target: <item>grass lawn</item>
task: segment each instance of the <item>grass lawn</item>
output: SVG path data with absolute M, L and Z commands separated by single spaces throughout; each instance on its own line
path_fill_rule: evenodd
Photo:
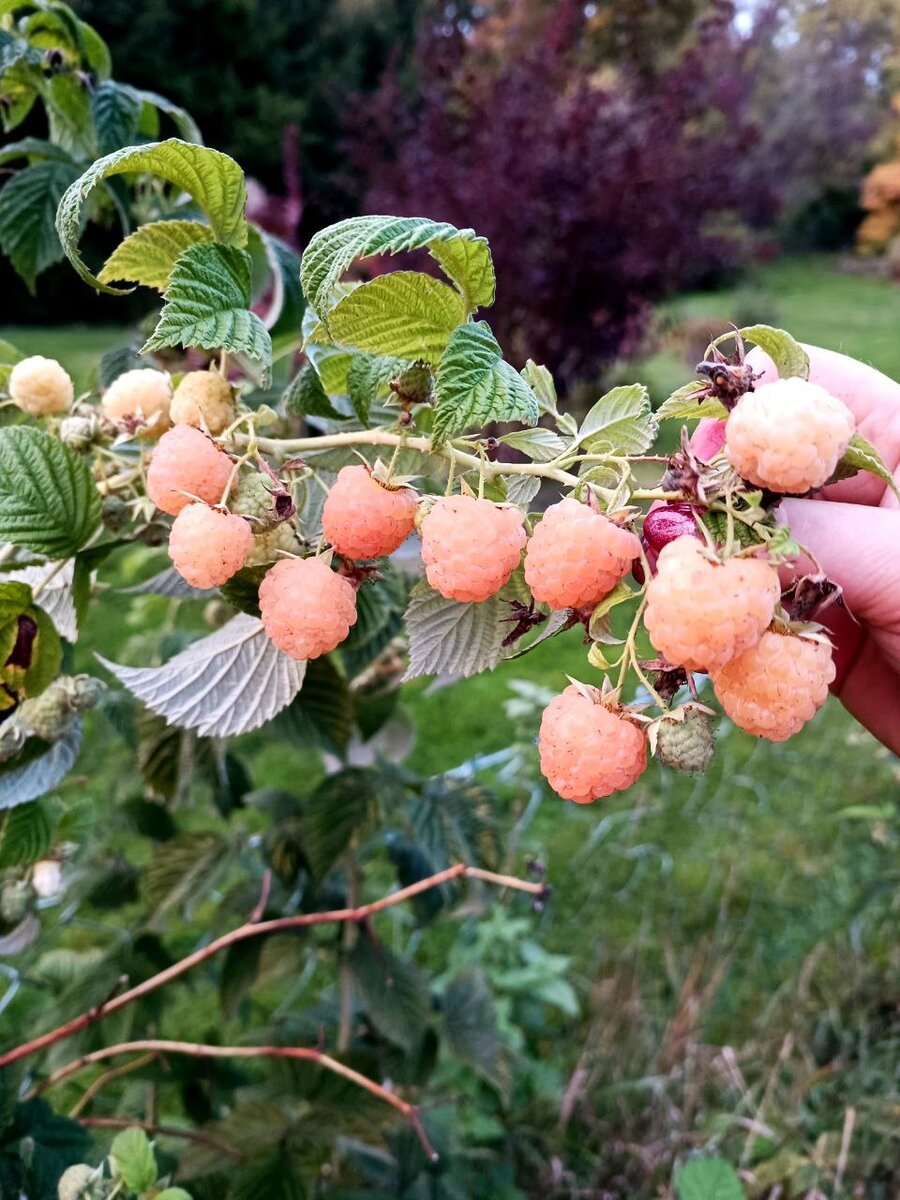
M 872 1164 L 889 1163 L 895 1150 L 898 1041 L 881 1040 L 881 1011 L 896 1000 L 900 983 L 889 897 L 897 882 L 899 766 L 831 701 L 811 726 L 784 747 L 758 743 L 722 722 L 714 768 L 700 780 L 662 772 L 655 765 L 629 794 L 585 809 L 550 798 L 526 806 L 534 771 L 537 713 L 505 708 L 515 679 L 559 691 L 567 674 L 591 679 L 580 637 L 574 630 L 496 672 L 439 689 L 420 681 L 405 691 L 403 705 L 418 731 L 409 766 L 423 772 L 445 771 L 477 752 L 487 754 L 517 743 L 521 752 L 517 772 L 498 783 L 518 824 L 507 843 L 514 868 L 530 853 L 547 862 L 556 897 L 542 918 L 547 945 L 573 957 L 572 977 L 584 1005 L 579 1027 L 562 1029 L 554 1053 L 572 1067 L 591 1046 L 605 1046 L 584 1084 L 599 1121 L 608 1109 L 617 1138 L 642 1137 L 655 1119 L 664 1138 L 670 1110 L 652 1115 L 666 1094 L 673 1114 L 691 1109 L 685 1094 L 694 1086 L 721 1090 L 722 1112 L 703 1131 L 703 1138 L 731 1136 L 731 1108 L 742 1106 L 773 1145 L 785 1138 L 801 1158 L 821 1137 L 839 1137 L 847 1105 L 861 1109 L 858 1149 Z M 713 333 L 730 319 L 780 324 L 800 338 L 851 353 L 900 378 L 900 290 L 882 280 L 838 274 L 828 259 L 813 258 L 761 267 L 733 291 L 684 295 L 663 308 L 664 322 L 709 321 Z M 111 594 L 95 610 L 77 659 L 84 670 L 94 649 L 121 660 L 146 650 L 174 617 L 168 601 Z M 104 720 L 94 716 L 96 735 L 87 741 L 79 778 L 63 794 L 92 795 L 100 808 L 109 790 L 127 788 L 130 756 Z M 85 382 L 98 353 L 113 341 L 107 329 L 7 330 L 0 333 L 24 350 L 56 355 Z M 294 787 L 315 768 L 308 751 L 277 743 L 264 732 L 237 743 L 257 787 Z M 691 377 L 682 355 L 668 348 L 627 370 L 662 394 Z M 705 1046 L 734 1046 L 747 1093 L 743 1097 L 706 1070 Z M 819 1036 L 840 1048 L 820 1061 Z

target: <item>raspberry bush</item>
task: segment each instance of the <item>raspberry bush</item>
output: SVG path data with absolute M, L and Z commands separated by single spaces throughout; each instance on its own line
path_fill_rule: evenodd
M 144 344 L 105 355 L 94 387 L 78 396 L 59 363 L 1 346 L 0 382 L 9 400 L 0 434 L 0 945 L 8 956 L 29 955 L 84 834 L 48 797 L 77 766 L 84 713 L 98 705 L 136 751 L 139 787 L 122 809 L 149 844 L 140 864 L 123 856 L 114 821 L 102 841 L 102 878 L 76 884 L 87 909 L 134 905 L 134 938 L 92 957 L 75 937 L 36 975 L 58 999 L 39 1007 L 40 1029 L 3 1033 L 0 1187 L 30 1196 L 181 1198 L 134 1129 L 105 1162 L 86 1164 L 93 1098 L 122 1071 L 151 1084 L 150 1127 L 161 1096 L 218 1154 L 185 1153 L 174 1178 L 197 1182 L 198 1195 L 279 1196 L 285 1174 L 335 1197 L 330 1172 L 364 1173 L 357 1152 L 324 1132 L 333 1119 L 351 1139 L 348 1090 L 362 1093 L 360 1120 L 402 1119 L 388 1135 L 396 1176 L 450 1181 L 440 1195 L 498 1196 L 501 1183 L 457 1152 L 452 1135 L 417 1104 L 432 1075 L 446 1083 L 467 1069 L 505 1103 L 509 1047 L 544 1028 L 527 1010 L 501 1020 L 486 978 L 466 968 L 430 976 L 386 941 L 380 913 L 406 903 L 424 927 L 468 885 L 474 903 L 499 884 L 508 904 L 546 901 L 546 884 L 501 845 L 492 796 L 465 771 L 424 779 L 397 765 L 395 704 L 401 681 L 424 675 L 458 678 L 497 668 L 577 625 L 586 640 L 582 677 L 560 681 L 540 720 L 539 755 L 547 792 L 577 804 L 595 804 L 635 783 L 653 756 L 676 771 L 703 772 L 713 756 L 713 701 L 748 735 L 783 741 L 813 716 L 835 675 L 828 632 L 816 618 L 840 595 L 805 556 L 779 517 L 779 502 L 864 469 L 891 478 L 841 402 L 808 381 L 808 356 L 789 334 L 761 324 L 711 344 L 696 376 L 654 412 L 639 382 L 603 394 L 579 423 L 559 405 L 551 372 L 533 361 L 516 371 L 485 321 L 496 289 L 490 247 L 476 232 L 425 218 L 355 217 L 317 233 L 301 259 L 246 220 L 244 175 L 233 160 L 199 143 L 189 119 L 162 99 L 113 82 L 100 39 L 62 3 L 15 3 L 2 19 L 6 129 L 43 102 L 55 140 L 28 139 L 6 149 L 7 161 L 25 160 L 13 179 L 56 189 L 57 221 L 28 259 L 18 242 L 12 261 L 32 282 L 52 236 L 86 285 L 112 294 L 143 286 L 155 300 L 155 326 Z M 196 614 L 188 639 L 168 619 L 161 642 L 131 641 L 128 664 L 101 657 L 95 678 L 71 674 L 72 650 L 104 590 L 117 586 L 124 604 L 156 596 Z M 253 732 L 318 746 L 328 774 L 296 795 L 249 779 L 231 739 Z M 559 961 L 530 942 L 501 985 L 523 972 L 544 1010 L 572 1011 Z M 166 1009 L 158 990 L 215 970 L 227 1042 L 195 1017 L 187 989 Z M 110 196 L 137 224 L 100 265 L 79 244 L 88 220 L 108 221 Z M 655 454 L 660 427 L 703 417 L 725 421 L 723 437 Z M 429 253 L 443 277 L 403 268 L 347 283 L 348 270 L 414 251 Z M 325 959 L 336 972 L 326 1004 L 297 1013 L 293 1001 Z M 781 379 L 758 389 L 744 341 L 768 351 Z M 56 1088 L 76 1117 L 47 1135 L 44 1093 Z M 303 1099 L 305 1140 L 272 1098 L 280 1085 Z M 189 922 L 198 907 L 203 935 L 162 938 L 174 913 Z M 33 981 L 21 972 L 9 1001 L 25 1020 Z M 264 997 L 285 972 L 300 982 L 272 1007 Z M 91 1067 L 95 1081 L 79 1098 L 73 1078 Z M 179 136 L 155 140 L 161 120 L 174 120 Z

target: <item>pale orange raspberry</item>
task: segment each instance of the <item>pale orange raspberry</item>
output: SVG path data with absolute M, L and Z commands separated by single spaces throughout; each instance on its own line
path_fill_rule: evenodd
M 378 482 L 367 467 L 361 464 L 342 468 L 325 501 L 322 517 L 324 535 L 339 554 L 352 559 L 365 559 L 381 557 L 393 553 L 413 531 L 416 513 L 417 494 L 409 487 L 392 488 Z
M 167 373 L 149 368 L 136 368 L 119 375 L 102 396 L 101 405 L 104 416 L 121 431 L 150 439 L 159 438 L 171 425 L 169 413 L 172 396 L 171 380 Z
M 183 424 L 203 429 L 215 437 L 224 432 L 235 419 L 234 399 L 231 386 L 223 376 L 214 371 L 200 370 L 185 374 L 172 396 L 170 408 L 170 418 L 174 425 Z
M 749 733 L 777 742 L 784 741 L 798 732 L 824 702 L 835 676 L 831 647 L 822 641 L 767 630 L 757 644 L 715 672 L 712 677 L 715 693 L 725 711 L 737 726 Z
M 248 523 L 242 518 L 200 503 L 191 503 L 180 512 L 173 523 L 169 541 L 169 554 L 176 569 L 190 585 L 204 589 L 217 587 L 224 583 L 243 567 L 252 543 L 252 532 Z
M 629 569 L 632 562 L 640 554 L 640 542 L 634 534 L 616 525 L 605 516 L 572 498 L 566 498 L 549 507 L 529 540 L 525 557 L 525 577 L 535 599 L 556 609 L 582 608 L 594 605 L 610 592 Z
M 443 596 L 463 602 L 484 601 L 502 588 L 518 565 L 526 539 L 522 513 L 519 509 L 464 495 L 439 498 L 421 524 L 422 552 L 428 583 Z
M 233 462 L 207 435 L 186 425 L 179 425 L 163 435 L 153 453 L 147 473 L 147 494 L 160 510 L 175 516 L 196 497 L 208 504 L 215 504 L 221 501 L 232 474 Z
M 357 619 L 356 592 L 350 581 L 335 573 L 322 558 L 285 559 L 275 564 L 262 581 L 259 592 L 260 613 L 268 636 L 280 650 L 298 660 L 314 659 L 335 649 L 346 637 Z
M 601 694 L 597 688 L 572 684 L 552 700 L 543 713 L 539 738 L 540 764 L 542 774 L 561 797 L 584 805 L 632 786 L 645 769 L 647 764 L 647 744 L 643 731 L 623 716 L 621 710 L 613 710 L 601 702 Z

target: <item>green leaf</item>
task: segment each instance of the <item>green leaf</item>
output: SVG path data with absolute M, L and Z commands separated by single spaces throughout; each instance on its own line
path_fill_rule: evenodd
M 849 478 L 861 470 L 867 471 L 880 479 L 890 487 L 899 500 L 900 490 L 890 471 L 875 447 L 859 433 L 855 433 L 847 449 L 838 464 L 833 478 L 838 479 Z
M 75 75 L 62 73 L 54 76 L 43 84 L 41 91 L 47 113 L 51 140 L 78 158 L 91 158 L 95 151 L 93 124 L 89 91 Z
M 677 1174 L 675 1183 L 679 1200 L 745 1200 L 745 1191 L 735 1171 L 725 1160 L 712 1158 L 700 1158 L 689 1161 Z
M 210 227 L 198 221 L 184 220 L 154 221 L 143 225 L 120 243 L 107 260 L 97 277 L 101 283 L 124 281 L 140 284 L 165 292 L 169 284 L 174 266 L 185 250 L 198 243 L 213 242 L 213 233 Z
M 181 138 L 186 142 L 202 146 L 203 138 L 196 123 L 187 111 L 167 98 L 155 92 L 147 90 L 138 90 L 137 93 L 143 104 L 157 110 L 167 116 L 174 124 Z
M 436 380 L 437 403 L 433 434 L 434 443 L 440 444 L 453 435 L 472 427 L 480 427 L 491 421 L 509 422 L 518 421 L 532 425 L 536 423 L 539 415 L 537 399 L 529 386 L 515 370 L 503 360 L 500 347 L 486 323 L 479 322 L 460 326 L 454 331 L 438 365 Z
M 271 363 L 272 353 L 271 339 L 261 319 L 249 309 L 251 301 L 251 261 L 247 252 L 232 246 L 200 243 L 190 247 L 180 256 L 172 270 L 165 296 L 166 302 L 155 330 L 142 348 L 142 352 L 176 346 L 243 353 L 262 364 L 267 372 Z
M 492 1081 L 496 1081 L 496 1075 L 500 1044 L 494 1001 L 482 970 L 473 968 L 463 971 L 452 980 L 444 993 L 442 1006 L 443 1020 L 443 1033 L 452 1054 L 473 1065 Z
M 379 1033 L 393 1043 L 409 1051 L 415 1049 L 424 1034 L 430 1011 L 430 999 L 426 979 L 414 964 L 400 958 L 382 943 L 376 942 L 366 930 L 360 928 L 356 944 L 347 956 L 347 962 L 369 1019 Z
M 310 661 L 307 665 L 302 687 L 294 700 L 277 718 L 279 729 L 288 740 L 323 744 L 333 751 L 342 752 L 347 745 L 353 732 L 354 708 L 351 694 L 345 678 L 335 667 L 330 658 L 326 656 Z
M 225 154 L 177 139 L 170 139 L 138 147 L 124 148 L 97 160 L 65 193 L 58 209 L 56 221 L 58 234 L 67 257 L 85 282 L 104 291 L 115 293 L 122 290 L 100 283 L 83 261 L 78 248 L 84 202 L 98 183 L 115 175 L 149 173 L 157 175 L 189 194 L 206 216 L 217 241 L 229 246 L 241 247 L 247 243 L 248 231 L 245 217 L 246 193 L 243 173 L 237 163 Z
M 0 869 L 18 866 L 28 866 L 45 856 L 52 846 L 56 821 L 55 816 L 49 805 L 38 800 L 0 812 Z
M 772 359 L 780 378 L 795 377 L 808 379 L 810 367 L 808 355 L 801 345 L 786 331 L 762 324 L 742 328 L 737 332 L 745 342 L 750 342 L 762 349 Z M 735 334 L 731 332 L 720 335 L 711 345 L 716 347 L 735 338 Z
M 502 641 L 510 629 L 502 620 L 509 615 L 509 606 L 498 595 L 479 603 L 463 603 L 445 598 L 421 581 L 413 590 L 405 618 L 409 644 L 409 664 L 405 677 L 406 681 L 425 675 L 447 674 L 456 677 L 467 677 L 495 667 L 503 656 Z
M 306 362 L 282 394 L 282 404 L 286 413 L 291 415 L 316 416 L 331 419 L 346 419 L 343 414 L 334 408 L 318 373 L 310 362 Z
M 241 1167 L 228 1195 L 229 1200 L 307 1200 L 308 1191 L 294 1164 L 287 1162 L 285 1154 L 280 1150 L 256 1158 Z
M 42 608 L 32 607 L 28 614 L 37 624 L 37 636 L 32 646 L 32 656 L 30 664 L 24 674 L 23 690 L 25 695 L 31 697 L 39 695 L 50 685 L 60 672 L 62 665 L 62 645 L 60 637 L 51 618 Z
M 316 879 L 322 879 L 343 855 L 355 839 L 363 841 L 373 827 L 380 811 L 375 773 L 363 769 L 351 768 L 327 777 L 307 799 L 302 816 L 302 828 L 303 840 L 312 872 Z
M 694 380 L 676 390 L 660 405 L 655 414 L 658 421 L 673 419 L 686 420 L 704 418 L 724 418 L 728 415 L 725 407 L 720 401 L 708 396 L 702 400 L 697 398 L 697 393 L 705 390 L 708 385 L 698 380 Z
M 100 154 L 107 154 L 134 143 L 143 105 L 141 94 L 134 88 L 107 79 L 94 89 L 91 98 L 91 109 Z
M 241 1004 L 253 988 L 258 975 L 264 939 L 263 937 L 250 937 L 234 943 L 225 951 L 219 985 L 219 997 L 223 1015 L 228 1019 L 232 1019 L 236 1016 Z
M 55 214 L 61 198 L 77 174 L 77 168 L 66 162 L 42 161 L 16 172 L 0 191 L 0 248 L 33 293 L 36 277 L 48 267 L 63 258 L 63 250 L 54 225 Z
M 378 356 L 367 354 L 358 354 L 353 357 L 347 375 L 347 391 L 355 413 L 363 425 L 368 425 L 370 408 L 373 402 L 387 395 L 389 382 L 409 365 L 406 360 L 392 356 Z
M 442 281 L 421 273 L 400 271 L 383 275 L 354 289 L 329 313 L 326 338 L 334 342 L 379 354 L 387 354 L 411 360 L 437 361 L 447 344 L 452 332 L 465 318 L 465 311 L 459 294 Z
M 432 863 L 435 871 L 443 869 L 455 861 L 463 861 L 490 868 L 497 865 L 501 851 L 498 822 L 500 811 L 497 799 L 491 791 L 476 783 L 462 782 L 449 776 L 439 776 L 426 781 L 421 794 L 410 804 L 409 817 L 415 839 Z
M 638 455 L 644 453 L 653 443 L 657 430 L 656 421 L 652 414 L 648 392 L 644 386 L 638 383 L 614 388 L 598 400 L 585 416 L 577 436 L 578 443 L 590 452 L 623 455 Z
M 24 546 L 51 559 L 60 560 L 70 557 L 88 541 L 100 524 L 101 499 L 85 462 L 57 439 L 37 428 L 21 426 L 0 429 L 0 539 Z
M 460 229 L 424 218 L 402 218 L 376 215 L 351 218 L 328 227 L 314 235 L 304 253 L 301 264 L 301 285 L 309 303 L 325 318 L 334 301 L 333 292 L 340 278 L 357 258 L 401 252 L 427 248 L 457 288 L 467 313 L 492 303 L 494 294 L 494 273 L 488 243 L 471 229 Z
M 32 603 L 32 589 L 26 582 L 7 580 L 0 584 L 0 628 L 4 627 L 24 613 Z
M 138 1128 L 130 1128 L 121 1132 L 114 1138 L 111 1148 L 111 1155 L 116 1173 L 132 1191 L 140 1193 L 153 1186 L 157 1178 L 157 1169 L 151 1144 L 145 1132 Z
M 156 919 L 176 909 L 188 909 L 206 899 L 208 890 L 222 868 L 227 852 L 227 845 L 214 833 L 210 832 L 185 833 L 155 847 L 154 856 L 144 870 L 143 887 L 148 906 Z
M 531 388 L 535 394 L 541 412 L 551 415 L 557 415 L 558 401 L 556 389 L 552 374 L 546 366 L 536 364 L 533 360 L 529 359 L 521 373 L 524 380 Z
M 178 1187 L 172 1187 L 164 1190 L 157 1195 L 156 1200 L 192 1200 L 190 1194 L 183 1189 Z
M 81 743 L 81 726 L 77 721 L 68 733 L 48 749 L 45 743 L 37 739 L 30 739 L 20 753 L 12 760 L 0 765 L 0 809 L 17 806 L 39 798 L 57 786 L 71 769 L 77 758 Z
M 534 461 L 541 463 L 547 463 L 563 454 L 569 444 L 556 433 L 542 427 L 514 431 L 501 437 L 499 441 L 521 452 Z

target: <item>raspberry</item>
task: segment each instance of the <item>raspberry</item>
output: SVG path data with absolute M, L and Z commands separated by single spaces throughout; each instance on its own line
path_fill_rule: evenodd
M 428 583 L 446 598 L 464 602 L 485 600 L 502 588 L 518 565 L 526 539 L 521 512 L 516 508 L 499 506 L 490 501 L 463 495 L 439 498 L 421 524 L 422 552 Z
M 646 768 L 647 760 L 645 736 L 640 729 L 603 703 L 598 688 L 572 684 L 552 700 L 543 713 L 539 738 L 541 772 L 559 796 L 584 805 L 631 786 Z
M 157 438 L 170 427 L 169 411 L 172 397 L 171 382 L 167 373 L 148 368 L 135 368 L 118 376 L 103 395 L 101 405 L 104 416 L 120 431 L 130 434 L 136 433 L 149 438 Z
M 232 389 L 226 378 L 215 372 L 207 370 L 199 370 L 187 373 L 177 387 L 171 400 L 170 417 L 174 424 L 183 424 L 203 429 L 214 436 L 221 434 L 235 419 L 234 399 Z
M 17 710 L 16 719 L 29 734 L 48 742 L 55 742 L 65 736 L 73 724 L 77 711 L 71 686 L 72 681 L 65 677 L 60 677 L 51 684 L 37 697 L 24 701 Z
M 743 478 L 756 485 L 778 493 L 802 493 L 823 486 L 832 475 L 854 432 L 854 419 L 845 405 L 820 386 L 799 378 L 788 378 L 764 385 L 741 398 L 728 418 L 725 433 L 725 450 L 730 463 Z
M 715 693 L 725 711 L 737 726 L 749 733 L 777 742 L 786 740 L 798 731 L 826 700 L 829 685 L 835 678 L 831 647 L 821 641 L 767 630 L 758 643 L 714 673 L 712 677 Z
M 703 773 L 709 767 L 714 751 L 714 739 L 709 715 L 688 704 L 682 711 L 683 717 L 663 717 L 656 727 L 656 738 L 655 755 L 664 764 L 682 773 L 693 774 Z
M 232 473 L 233 461 L 203 433 L 188 426 L 177 426 L 162 436 L 152 456 L 147 475 L 147 491 L 150 498 L 162 512 L 175 516 L 196 497 L 208 504 L 219 503 Z
M 333 650 L 347 637 L 350 628 L 357 621 L 356 592 L 348 580 L 338 575 L 320 558 L 281 560 L 265 576 L 259 590 L 260 613 L 268 636 L 278 649 L 298 660 L 314 659 Z
M 233 576 L 244 564 L 252 542 L 252 534 L 249 524 L 241 517 L 229 514 L 200 503 L 191 503 L 180 512 L 173 523 L 169 541 L 169 554 L 175 567 L 185 580 L 192 586 L 205 589 L 219 586 Z
M 8 388 L 11 399 L 21 410 L 33 416 L 46 416 L 63 412 L 70 407 L 74 398 L 74 387 L 71 378 L 58 361 L 41 356 L 31 356 L 20 361 L 13 367 L 9 379 Z
M 557 609 L 584 608 L 595 604 L 611 591 L 628 570 L 631 563 L 640 553 L 640 542 L 634 534 L 617 526 L 605 516 L 572 498 L 568 498 L 549 506 L 529 541 L 525 557 L 525 578 L 536 600 Z
M 289 523 L 284 522 L 265 532 L 254 534 L 245 565 L 249 567 L 269 564 L 280 560 L 283 552 L 294 555 L 299 554 L 302 548 L 296 532 Z
M 390 554 L 400 546 L 414 529 L 417 500 L 416 492 L 407 487 L 388 487 L 377 481 L 365 465 L 353 465 L 342 468 L 325 501 L 322 517 L 324 535 L 339 554 L 352 559 L 378 558 Z
M 665 546 L 659 554 L 657 573 L 647 586 L 647 604 L 644 621 L 653 645 L 674 665 L 697 671 L 714 671 L 755 644 L 771 621 L 780 596 L 780 586 L 776 570 L 764 560 L 755 558 L 732 558 L 723 563 L 710 562 L 701 542 L 692 536 L 682 536 Z
M 654 554 L 658 554 L 665 545 L 681 536 L 690 536 L 699 537 L 699 532 L 693 514 L 695 510 L 692 505 L 682 502 L 661 504 L 653 509 L 646 515 L 643 524 L 643 535 L 648 547 Z
M 275 506 L 274 493 L 276 486 L 271 478 L 261 472 L 254 472 L 240 477 L 229 503 L 229 509 L 234 513 L 251 518 L 251 524 L 255 533 L 263 532 L 273 527 L 279 521 Z
M 75 415 L 64 418 L 60 423 L 59 430 L 59 439 L 76 451 L 86 451 L 96 439 L 100 431 L 100 421 L 95 417 Z

